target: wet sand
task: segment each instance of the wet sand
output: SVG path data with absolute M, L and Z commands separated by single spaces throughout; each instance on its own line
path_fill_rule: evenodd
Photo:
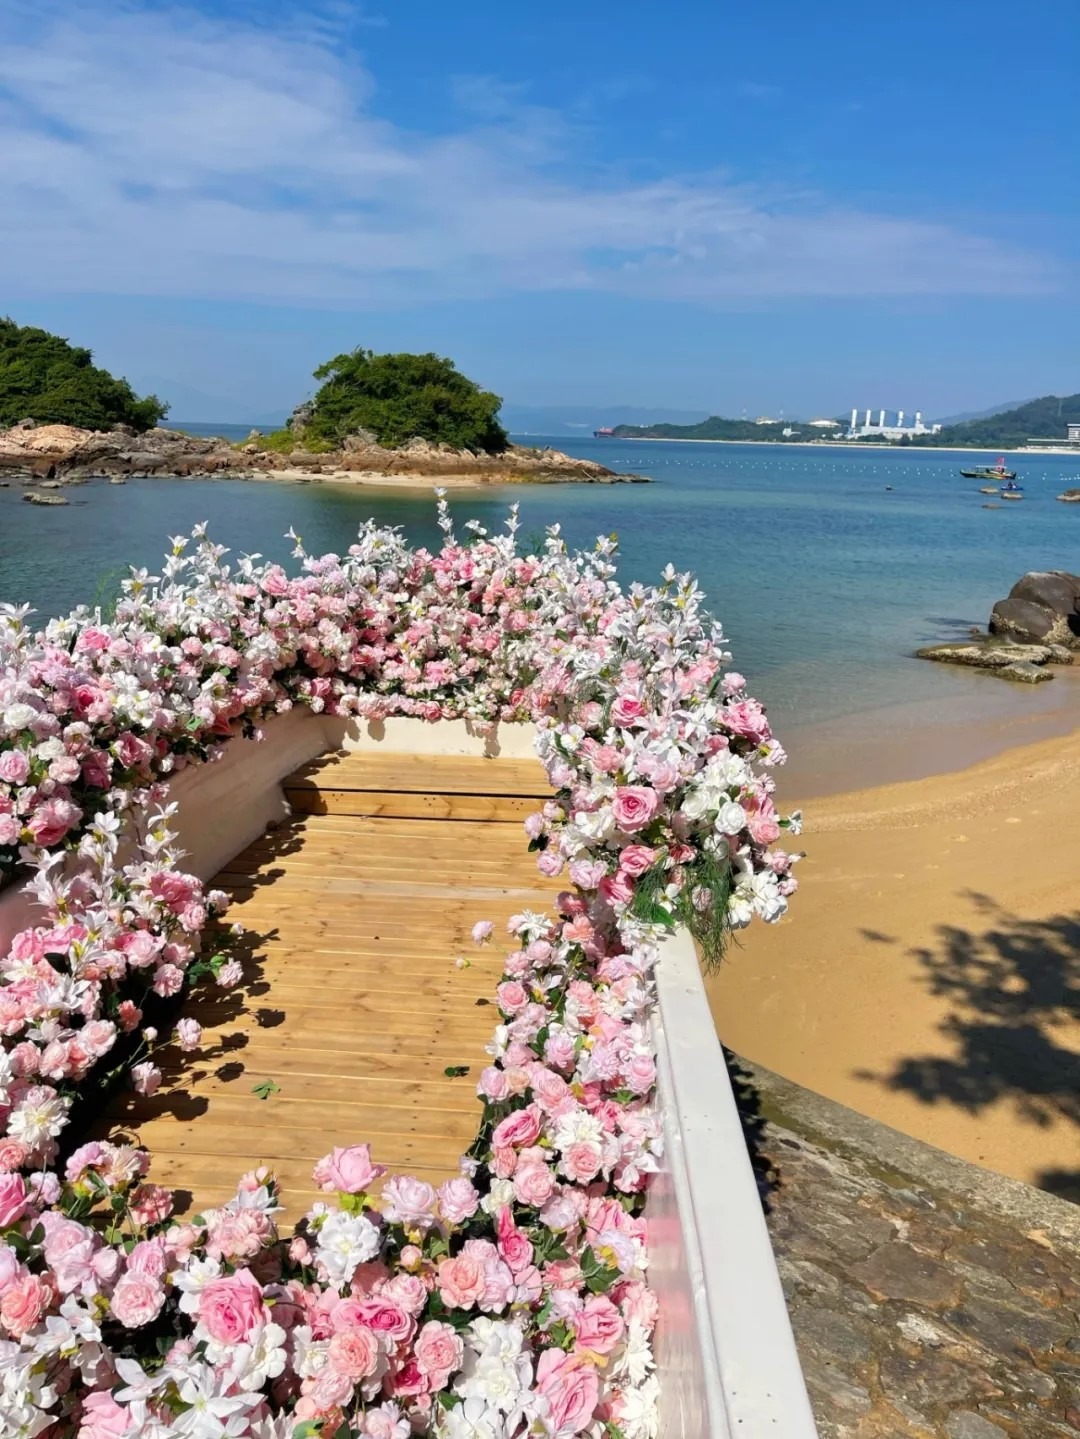
M 1006 751 L 959 772 L 807 801 L 799 889 L 788 918 L 774 926 L 754 925 L 707 986 L 718 1031 L 726 1045 L 782 1075 L 973 1162 L 1076 1198 L 1080 1180 L 1080 731 Z M 798 791 L 789 784 L 781 788 L 782 809 L 794 808 Z

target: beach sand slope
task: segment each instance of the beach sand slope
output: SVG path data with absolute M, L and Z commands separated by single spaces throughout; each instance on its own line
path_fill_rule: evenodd
M 806 807 L 800 882 L 788 919 L 749 931 L 707 986 L 718 1033 L 726 1045 L 794 1081 L 975 1163 L 1073 1197 L 1080 1189 L 1080 737 L 1079 733 L 1009 751 L 963 772 L 811 801 Z

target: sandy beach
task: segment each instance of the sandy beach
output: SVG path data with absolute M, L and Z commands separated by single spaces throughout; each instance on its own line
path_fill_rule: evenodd
M 1010 750 L 958 772 L 813 800 L 806 803 L 800 887 L 787 920 L 749 933 L 707 985 L 719 1035 L 730 1048 L 814 1090 L 973 1162 L 1076 1198 L 1080 1193 L 1080 731 Z M 782 809 L 794 808 L 798 796 L 781 789 Z

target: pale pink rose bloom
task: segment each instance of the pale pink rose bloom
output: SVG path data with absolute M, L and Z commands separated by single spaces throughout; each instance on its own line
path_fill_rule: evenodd
M 628 875 L 635 878 L 646 872 L 653 864 L 657 857 L 657 851 L 647 846 L 638 844 L 633 844 L 625 847 L 619 852 L 619 868 Z
M 538 855 L 536 863 L 539 873 L 549 878 L 556 877 L 562 872 L 565 862 L 562 856 L 555 850 L 549 848 Z
M 239 984 L 243 977 L 243 970 L 239 961 L 234 959 L 227 962 L 217 974 L 216 983 L 223 988 L 232 988 Z
M 134 1066 L 131 1071 L 132 1084 L 138 1093 L 145 1096 L 151 1096 L 156 1092 L 160 1085 L 162 1077 L 161 1071 L 152 1063 L 145 1061 Z
M 28 1152 L 25 1145 L 19 1141 L 3 1136 L 0 1140 L 0 1173 L 5 1174 L 16 1172 L 24 1166 L 27 1160 Z
M 381 1195 L 384 1214 L 388 1219 L 402 1224 L 409 1228 L 429 1228 L 434 1221 L 432 1212 L 436 1198 L 434 1188 L 426 1182 L 409 1176 L 394 1176 L 384 1187 Z
M 78 1432 L 78 1439 L 122 1439 L 126 1436 L 134 1433 L 134 1417 L 131 1410 L 118 1404 L 110 1392 L 96 1391 L 88 1394 L 82 1401 L 82 1410 Z
M 198 1048 L 201 1041 L 202 1033 L 201 1025 L 194 1019 L 185 1017 L 178 1020 L 176 1027 L 176 1040 L 181 1050 L 185 1052 L 191 1052 Z
M 408 1341 L 415 1330 L 415 1321 L 409 1312 L 388 1296 L 380 1294 L 355 1304 L 358 1320 L 386 1343 L 394 1346 Z
M 171 1214 L 173 1207 L 173 1196 L 169 1190 L 154 1184 L 142 1184 L 134 1191 L 130 1201 L 131 1214 L 136 1223 L 144 1227 L 160 1223 Z
M 656 1066 L 652 1057 L 645 1054 L 634 1054 L 627 1063 L 624 1071 L 626 1086 L 636 1094 L 643 1095 L 650 1091 L 656 1081 Z
M 552 1439 L 568 1439 L 586 1429 L 592 1420 L 599 1400 L 599 1382 L 594 1366 L 576 1355 L 552 1347 L 541 1354 L 536 1371 L 536 1389 L 547 1405 L 545 1426 Z
M 507 1115 L 495 1128 L 492 1137 L 493 1148 L 523 1148 L 534 1144 L 541 1131 L 541 1115 L 537 1106 L 531 1105 Z
M 514 1195 L 517 1202 L 522 1205 L 537 1208 L 543 1207 L 549 1200 L 554 1190 L 556 1181 L 551 1169 L 544 1163 L 521 1164 L 513 1178 Z
M 0 780 L 5 781 L 13 785 L 23 785 L 30 774 L 30 764 L 27 755 L 20 749 L 11 749 L 0 753 Z
M 118 1321 L 129 1328 L 140 1328 L 152 1322 L 160 1313 L 165 1301 L 164 1289 L 159 1279 L 141 1273 L 128 1271 L 119 1278 L 110 1301 L 111 1312 Z
M 66 835 L 82 816 L 82 810 L 75 804 L 65 799 L 53 799 L 47 801 L 36 810 L 29 819 L 28 826 L 35 840 L 39 845 L 47 847 L 55 844 Z
M 634 892 L 633 879 L 619 870 L 616 874 L 607 876 L 600 882 L 599 893 L 610 904 L 628 905 L 632 900 Z
M 542 813 L 535 813 L 527 816 L 524 822 L 524 827 L 527 835 L 530 840 L 535 840 L 544 832 L 545 822 Z
M 509 1094 L 509 1085 L 505 1072 L 497 1066 L 487 1066 L 481 1073 L 478 1085 L 480 1092 L 490 1100 L 497 1101 L 504 1099 Z
M 388 1401 L 375 1409 L 368 1409 L 362 1417 L 360 1432 L 364 1439 L 409 1439 L 413 1431 L 408 1419 L 403 1417 L 400 1407 L 392 1401 Z
M 439 1208 L 444 1220 L 453 1225 L 462 1224 L 475 1213 L 480 1201 L 479 1193 L 468 1178 L 461 1176 L 446 1181 L 438 1187 Z
M 175 966 L 170 964 L 163 964 L 155 971 L 152 982 L 152 987 L 155 993 L 161 997 L 170 997 L 178 993 L 183 986 L 184 980 L 183 972 Z
M 330 1340 L 327 1353 L 327 1363 L 332 1370 L 348 1378 L 354 1383 L 373 1373 L 378 1363 L 379 1351 L 378 1342 L 373 1332 L 365 1327 L 358 1327 L 334 1334 Z
M 747 683 L 744 677 L 737 672 L 731 671 L 724 675 L 721 682 L 721 689 L 727 697 L 738 693 L 745 689 Z
M 604 1355 L 610 1354 L 621 1340 L 625 1331 L 625 1325 L 619 1310 L 610 1299 L 601 1294 L 587 1300 L 571 1321 L 575 1335 L 577 1348 Z
M 579 1141 L 569 1146 L 562 1156 L 561 1165 L 562 1172 L 573 1182 L 582 1184 L 591 1182 L 600 1170 L 602 1158 L 600 1146 L 592 1141 Z
M 452 1373 L 461 1367 L 463 1356 L 463 1341 L 449 1324 L 432 1321 L 422 1327 L 417 1337 L 414 1351 L 417 1364 L 422 1371 L 429 1376 L 432 1390 L 442 1389 L 447 1383 Z
M 487 920 L 483 920 L 475 923 L 471 932 L 473 940 L 479 945 L 482 945 L 490 940 L 493 934 L 494 926 L 492 922 Z
M 436 1281 L 440 1296 L 448 1309 L 471 1309 L 483 1296 L 486 1288 L 484 1269 L 476 1259 L 463 1253 L 458 1256 L 441 1260 L 438 1266 Z
M 342 1148 L 338 1147 L 318 1161 L 315 1167 L 313 1177 L 323 1190 L 354 1194 L 363 1192 L 369 1189 L 374 1180 L 386 1173 L 385 1167 L 372 1163 L 369 1145 L 365 1144 Z
M 222 1343 L 232 1345 L 244 1342 L 256 1327 L 265 1321 L 267 1311 L 263 1300 L 261 1287 L 248 1270 L 241 1269 L 232 1274 L 212 1281 L 204 1286 L 199 1293 L 198 1321 L 210 1336 Z
M 21 831 L 18 820 L 10 814 L 0 814 L 0 845 L 12 846 L 18 843 Z
M 649 824 L 659 808 L 659 798 L 653 789 L 643 786 L 622 786 L 616 789 L 612 804 L 612 812 L 616 825 L 625 832 L 632 832 L 642 829 Z
M 522 983 L 515 981 L 509 981 L 500 984 L 495 991 L 500 1009 L 506 1014 L 515 1015 L 521 1012 L 529 1002 L 529 994 Z
M 513 1273 L 517 1274 L 532 1264 L 534 1251 L 532 1243 L 524 1232 L 515 1225 L 510 1207 L 506 1205 L 499 1210 L 496 1222 L 496 1229 L 499 1252 Z

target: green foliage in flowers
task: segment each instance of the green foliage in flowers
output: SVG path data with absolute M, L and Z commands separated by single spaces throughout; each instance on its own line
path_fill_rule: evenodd
M 303 433 L 305 444 L 320 441 L 339 446 L 346 436 L 362 429 L 370 430 L 387 447 L 400 446 L 415 438 L 479 452 L 497 453 L 505 449 L 509 439 L 498 419 L 501 397 L 484 390 L 457 370 L 452 361 L 433 354 L 383 354 L 359 348 L 335 357 L 315 371 L 315 378 L 324 382 L 314 397 Z
M 165 417 L 169 406 L 153 395 L 139 398 L 125 379 L 118 379 L 92 363 L 92 353 L 44 330 L 17 324 L 9 318 L 0 318 L 0 428 L 8 428 L 26 417 L 42 423 L 61 423 L 99 431 L 125 424 L 141 432 L 153 428 Z

